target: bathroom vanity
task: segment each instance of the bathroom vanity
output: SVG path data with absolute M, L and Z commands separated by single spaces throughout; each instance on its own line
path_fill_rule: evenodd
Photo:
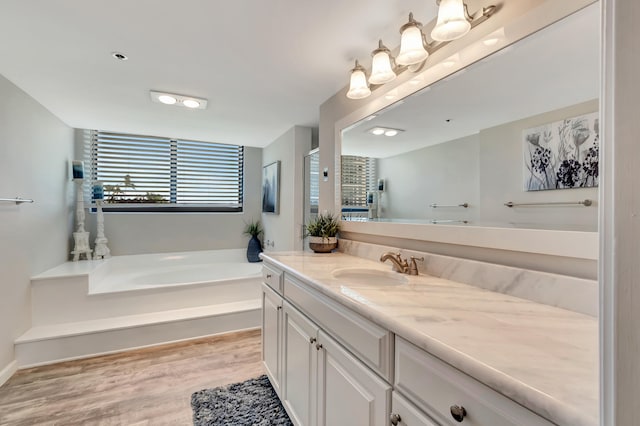
M 592 316 L 492 291 L 424 273 L 424 265 L 418 277 L 392 272 L 389 264 L 341 253 L 321 255 L 298 252 L 264 254 L 262 295 L 263 311 L 263 360 L 268 376 L 293 422 L 298 425 L 457 425 L 598 425 L 598 356 L 597 319 Z

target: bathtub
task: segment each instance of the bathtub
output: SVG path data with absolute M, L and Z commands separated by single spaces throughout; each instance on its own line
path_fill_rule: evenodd
M 105 260 L 92 274 L 89 285 L 89 294 L 98 294 L 129 291 L 156 289 L 181 286 L 207 286 L 259 279 L 261 270 L 261 263 L 247 263 L 245 249 L 219 250 L 153 254 L 115 256 Z
M 245 249 L 223 250 L 119 256 L 104 260 L 69 262 L 31 278 L 32 328 L 16 341 L 16 352 L 21 365 L 36 365 L 188 339 L 242 330 L 259 328 L 261 323 L 261 263 L 247 263 Z

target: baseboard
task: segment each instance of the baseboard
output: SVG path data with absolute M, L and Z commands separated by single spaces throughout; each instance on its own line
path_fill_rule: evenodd
M 189 340 L 214 335 L 256 328 L 260 327 L 260 309 L 254 309 L 202 318 L 184 319 L 175 322 L 140 325 L 136 327 L 97 331 L 85 334 L 54 337 L 43 340 L 36 340 L 16 344 L 16 357 L 18 368 L 22 369 L 77 359 L 86 358 L 184 340 Z
M 219 332 L 206 335 L 170 340 L 143 345 L 129 347 L 121 349 L 91 353 L 83 355 L 64 358 L 51 361 L 47 361 L 25 365 L 21 365 L 17 366 L 17 370 L 21 370 L 38 367 L 46 366 L 59 363 L 109 355 L 149 348 L 157 347 L 199 339 L 219 336 L 256 330 L 261 330 L 261 326 L 248 326 L 250 327 L 239 329 Z
M 0 371 L 0 386 L 2 386 L 5 382 L 9 380 L 18 369 L 18 364 L 16 360 L 14 360 L 1 370 Z

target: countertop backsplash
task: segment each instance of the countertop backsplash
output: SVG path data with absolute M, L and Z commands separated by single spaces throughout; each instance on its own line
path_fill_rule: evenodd
M 419 258 L 424 257 L 424 262 L 417 262 L 420 274 L 425 274 L 471 285 L 520 298 L 596 317 L 598 316 L 598 281 L 505 266 L 495 264 L 392 247 L 348 240 L 340 238 L 338 250 L 343 253 L 372 260 L 379 261 L 381 254 L 388 251 L 401 253 L 406 259 L 412 256 Z

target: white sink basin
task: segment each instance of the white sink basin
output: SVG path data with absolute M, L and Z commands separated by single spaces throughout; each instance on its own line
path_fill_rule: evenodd
M 346 283 L 353 284 L 376 285 L 397 285 L 409 283 L 405 275 L 395 272 L 361 268 L 345 268 L 332 271 L 332 275 L 334 278 L 342 280 Z

